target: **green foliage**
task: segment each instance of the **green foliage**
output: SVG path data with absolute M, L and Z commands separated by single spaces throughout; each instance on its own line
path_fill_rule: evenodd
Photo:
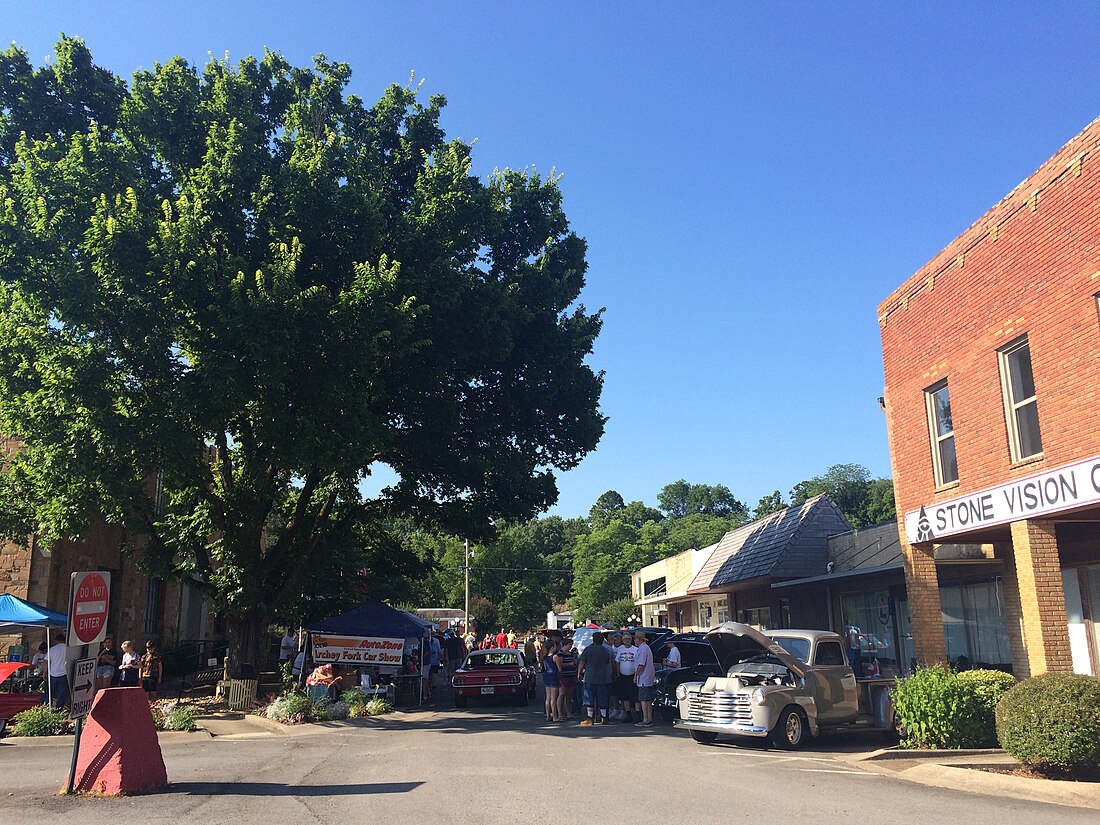
M 197 729 L 196 720 L 198 709 L 193 705 L 180 703 L 172 701 L 156 702 L 150 708 L 156 730 L 175 731 L 193 731 Z
M 779 490 L 775 490 L 774 492 L 760 499 L 752 515 L 753 520 L 757 520 L 779 511 L 787 507 Z
M 995 719 L 995 710 L 1000 699 L 1005 693 L 1017 684 L 1016 677 L 1002 671 L 986 669 L 977 669 L 959 672 L 955 675 L 960 685 L 970 692 L 969 700 L 973 708 L 973 713 L 980 730 L 975 736 L 976 747 L 994 747 L 997 742 Z
M 682 479 L 664 487 L 658 494 L 658 501 L 661 509 L 671 518 L 680 518 L 694 514 L 733 519 L 740 523 L 748 519 L 748 508 L 734 497 L 728 488 L 722 485 L 690 484 Z
M 366 711 L 369 716 L 376 716 L 388 714 L 394 712 L 393 707 L 387 700 L 376 697 L 367 702 L 365 707 Z
M 901 747 L 915 748 L 952 749 L 994 746 L 996 739 L 987 701 L 1004 684 L 1000 677 L 988 677 L 986 671 L 981 671 L 981 676 L 961 680 L 956 673 L 938 665 L 918 669 L 914 674 L 899 680 L 894 691 L 895 708 L 905 732 Z
M 312 721 L 313 711 L 313 704 L 307 695 L 300 692 L 291 692 L 275 699 L 265 710 L 264 715 L 268 718 L 284 724 L 297 724 Z
M 603 380 L 586 365 L 602 320 L 575 303 L 586 280 L 585 242 L 569 228 L 556 178 L 504 169 L 483 182 L 472 175 L 472 144 L 446 139 L 440 123 L 444 97 L 421 100 L 413 87 L 390 86 L 373 106 L 346 92 L 351 67 L 320 56 L 303 69 L 272 52 L 236 63 L 214 59 L 200 71 L 178 56 L 135 74 L 130 84 L 95 64 L 82 41 L 62 39 L 51 66 L 35 69 L 17 46 L 0 54 L 0 430 L 22 440 L 0 480 L 0 533 L 21 542 L 34 533 L 44 545 L 81 533 L 98 516 L 125 529 L 149 571 L 197 577 L 228 626 L 233 661 L 253 655 L 267 621 L 339 608 L 426 573 L 438 558 L 406 552 L 383 535 L 397 516 L 488 539 L 494 519 L 526 520 L 556 501 L 555 471 L 570 469 L 599 442 L 605 421 L 597 409 Z M 397 482 L 365 501 L 359 482 L 382 464 L 396 470 Z M 157 472 L 162 496 L 150 495 Z
M 1100 768 L 1100 678 L 1066 673 L 1048 673 L 1021 682 L 1004 694 L 996 708 L 996 730 L 1001 747 L 1022 763 L 1040 771 L 1067 772 Z
M 470 602 L 470 611 L 471 619 L 476 625 L 481 636 L 498 628 L 498 612 L 496 606 L 489 600 L 482 597 L 471 597 Z
M 67 713 L 63 711 L 53 711 L 46 705 L 40 705 L 20 712 L 14 719 L 11 731 L 13 735 L 25 737 L 52 736 L 67 733 L 69 728 L 69 718 Z
M 854 527 L 859 528 L 888 521 L 896 518 L 892 481 L 888 479 L 871 479 L 869 470 L 859 464 L 838 464 L 829 468 L 824 475 L 811 478 L 795 485 L 790 494 L 791 506 L 797 506 L 818 495 L 827 494 L 845 515 Z
M 601 623 L 617 627 L 623 627 L 630 624 L 630 616 L 638 613 L 639 609 L 631 598 L 625 597 L 609 603 L 599 608 L 597 616 Z

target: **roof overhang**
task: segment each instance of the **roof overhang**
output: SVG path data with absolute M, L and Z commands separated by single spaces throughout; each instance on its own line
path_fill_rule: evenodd
M 690 589 L 686 592 L 690 596 L 709 595 L 719 595 L 746 590 L 769 585 L 775 579 L 770 576 L 760 576 L 755 578 L 729 583 L 709 586 L 705 588 Z
M 885 565 L 840 572 L 772 583 L 771 588 L 776 589 L 824 583 L 826 584 L 836 581 L 847 581 L 864 577 L 887 575 L 898 573 L 904 574 L 904 567 L 902 563 L 893 563 Z

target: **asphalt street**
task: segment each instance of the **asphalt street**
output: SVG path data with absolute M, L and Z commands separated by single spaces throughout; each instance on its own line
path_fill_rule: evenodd
M 751 744 L 701 746 L 670 726 L 639 729 L 624 725 L 592 728 L 542 722 L 541 708 L 488 707 L 419 713 L 400 720 L 357 720 L 355 726 L 283 735 L 256 730 L 242 735 L 174 737 L 162 746 L 171 787 L 151 795 L 127 798 L 61 797 L 57 793 L 66 775 L 71 749 L 60 742 L 41 744 L 0 742 L 0 824 L 51 821 L 98 823 L 185 823 L 192 825 L 235 823 L 505 823 L 771 822 L 875 821 L 961 825 L 1003 823 L 1097 823 L 1097 812 L 922 786 L 846 763 L 839 752 L 874 749 L 878 743 L 836 737 L 816 743 L 813 750 L 790 754 Z

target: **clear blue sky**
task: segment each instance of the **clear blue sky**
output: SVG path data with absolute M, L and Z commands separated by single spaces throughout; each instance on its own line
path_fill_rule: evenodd
M 192 2 L 35 3 L 0 0 L 0 37 L 19 43 L 41 64 L 60 31 L 85 38 L 98 62 L 123 75 L 179 53 L 197 63 L 228 53 L 233 60 L 269 47 L 301 65 L 319 51 L 354 66 L 352 90 L 370 101 L 415 70 L 429 92 L 448 96 L 444 126 L 452 136 L 478 139 L 474 160 L 481 173 L 503 166 L 559 170 L 573 227 L 589 242 L 588 308 L 606 307 L 606 323 L 591 364 L 607 372 L 603 408 L 610 419 L 603 442 L 579 468 L 560 477 L 560 515 L 581 515 L 608 488 L 655 505 L 658 489 L 676 479 L 726 485 L 747 504 L 842 462 L 862 463 L 876 475 L 890 475 L 885 419 L 876 402 L 883 384 L 876 306 L 883 298 L 1099 114 L 1100 8 L 1096 3 L 726 3 L 564 2 L 372 3 Z

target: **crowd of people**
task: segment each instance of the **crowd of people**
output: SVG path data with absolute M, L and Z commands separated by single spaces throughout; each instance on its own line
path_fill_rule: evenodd
M 579 656 L 574 650 L 572 640 L 567 637 L 547 636 L 539 638 L 536 656 L 542 664 L 543 681 L 546 691 L 545 709 L 546 721 L 561 722 L 581 716 L 581 726 L 609 725 L 612 721 L 633 723 L 637 727 L 653 726 L 653 693 L 656 669 L 652 650 L 647 642 L 644 629 L 598 632 L 593 633 L 591 642 Z
M 109 635 L 104 638 L 96 657 L 95 686 L 97 691 L 106 687 L 139 686 L 145 690 L 150 701 L 155 701 L 163 678 L 163 663 L 154 641 L 146 641 L 144 655 L 137 653 L 132 640 L 123 641 L 120 649 L 115 647 L 114 638 Z M 39 684 L 31 686 L 43 690 L 43 704 L 51 702 L 54 709 L 67 709 L 70 704 L 70 689 L 68 675 L 71 648 L 67 645 L 64 631 L 51 634 L 51 646 L 41 643 L 30 661 Z

